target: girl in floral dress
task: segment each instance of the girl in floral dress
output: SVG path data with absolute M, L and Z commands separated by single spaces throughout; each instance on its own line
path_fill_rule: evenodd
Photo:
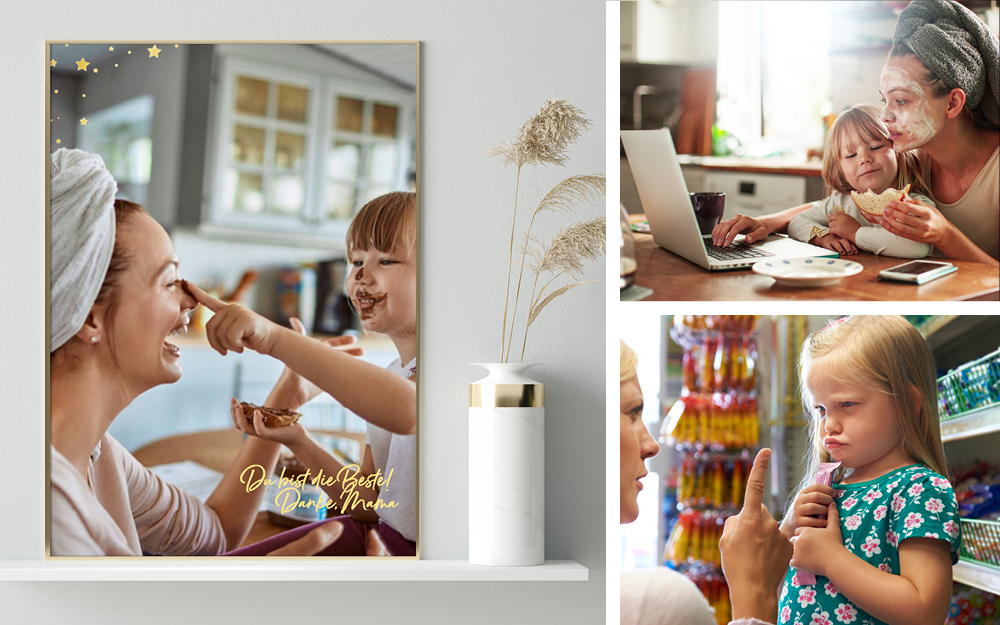
M 802 394 L 810 420 L 806 473 L 781 528 L 793 541 L 794 553 L 779 598 L 779 622 L 805 625 L 870 624 L 911 625 L 944 623 L 952 591 L 952 565 L 957 561 L 960 536 L 957 501 L 948 479 L 938 420 L 935 367 L 929 348 L 917 330 L 901 317 L 851 317 L 838 320 L 806 340 L 800 359 Z M 813 484 L 820 462 L 840 462 L 832 487 Z M 816 584 L 798 585 L 793 578 L 797 570 L 815 575 Z

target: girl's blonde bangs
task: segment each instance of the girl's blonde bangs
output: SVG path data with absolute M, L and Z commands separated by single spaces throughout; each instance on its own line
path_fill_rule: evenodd
M 390 252 L 408 238 L 412 240 L 416 225 L 416 195 L 412 192 L 393 192 L 381 196 L 367 203 L 352 221 L 347 233 L 347 253 L 359 249 L 375 249 L 382 252 Z

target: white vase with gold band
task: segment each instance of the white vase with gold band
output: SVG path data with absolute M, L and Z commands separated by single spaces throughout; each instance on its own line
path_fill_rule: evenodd
M 523 375 L 525 370 L 538 365 L 506 363 L 476 364 L 489 370 L 489 376 L 469 385 L 469 562 L 476 565 L 515 566 L 542 565 L 544 561 L 544 385 Z

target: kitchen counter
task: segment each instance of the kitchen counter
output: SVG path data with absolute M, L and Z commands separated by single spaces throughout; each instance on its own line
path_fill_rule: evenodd
M 710 170 L 727 171 L 821 177 L 822 173 L 822 161 L 818 160 L 803 161 L 802 159 L 787 157 L 748 158 L 740 157 L 710 157 L 687 155 L 678 155 L 678 162 L 683 166 L 699 166 Z

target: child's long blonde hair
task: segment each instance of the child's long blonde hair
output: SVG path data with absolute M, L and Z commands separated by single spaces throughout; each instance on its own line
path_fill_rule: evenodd
M 827 195 L 837 192 L 848 194 L 853 190 L 844 175 L 839 163 L 842 150 L 845 145 L 853 147 L 869 141 L 891 141 L 889 132 L 885 124 L 881 119 L 881 111 L 878 107 L 868 104 L 858 104 L 840 114 L 836 119 L 829 130 L 824 151 L 822 175 L 825 183 L 825 191 Z M 893 186 L 899 191 L 907 184 L 911 184 L 910 193 L 928 194 L 921 172 L 916 153 L 912 150 L 903 154 L 896 154 L 898 172 Z
M 911 458 L 947 478 L 947 468 L 938 419 L 936 372 L 932 355 L 926 341 L 910 323 L 898 316 L 850 316 L 810 335 L 803 345 L 799 363 L 800 392 L 807 421 L 808 444 L 806 450 L 806 468 L 803 479 L 789 500 L 790 504 L 802 489 L 814 482 L 820 463 L 833 461 L 823 445 L 820 421 L 813 412 L 807 382 L 809 368 L 822 359 L 824 372 L 840 382 L 874 389 L 891 395 L 905 453 Z

